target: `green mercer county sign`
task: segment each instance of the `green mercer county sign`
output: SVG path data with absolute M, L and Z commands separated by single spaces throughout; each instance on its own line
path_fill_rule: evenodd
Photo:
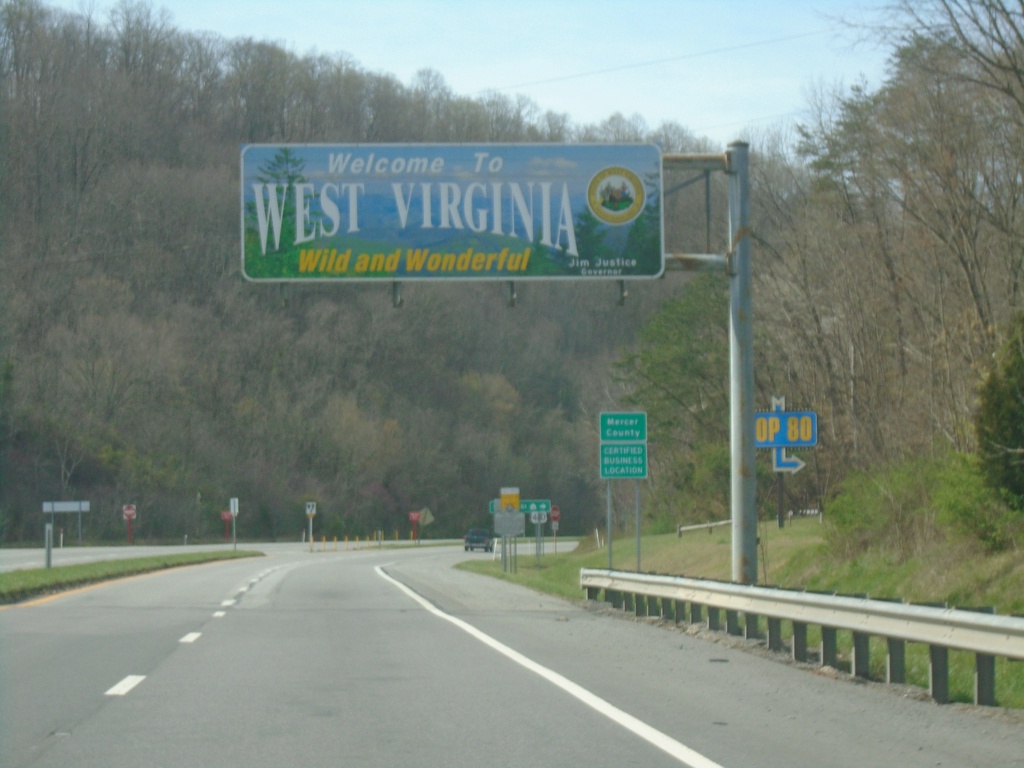
M 241 216 L 242 272 L 248 280 L 261 281 L 484 280 L 599 279 L 657 278 L 664 270 L 661 153 L 655 145 L 369 145 L 245 145 L 241 151 Z
M 599 417 L 600 445 L 600 479 L 640 479 L 648 477 L 647 456 L 647 414 L 643 412 L 625 412 L 623 413 L 601 413 Z
M 626 412 L 624 413 L 600 413 L 599 420 L 600 438 L 602 442 L 643 441 L 647 441 L 647 414 L 643 412 Z

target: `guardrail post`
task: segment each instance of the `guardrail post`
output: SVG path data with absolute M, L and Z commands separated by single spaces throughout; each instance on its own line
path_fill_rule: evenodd
M 661 598 L 662 617 L 666 620 L 676 624 L 677 618 L 677 603 L 675 600 L 668 598 Z
M 906 645 L 905 641 L 897 638 L 887 638 L 886 682 L 896 684 L 903 684 L 906 680 Z
M 744 620 L 744 634 L 747 639 L 754 640 L 760 639 L 761 635 L 759 625 L 759 615 L 751 613 L 746 613 Z
M 694 602 L 690 602 L 689 621 L 692 624 L 703 624 L 703 608 L 701 604 Z
M 625 611 L 630 612 L 635 612 L 635 606 L 636 602 L 634 593 L 626 592 L 623 595 L 623 607 Z
M 983 706 L 995 706 L 995 657 L 987 654 L 978 653 L 976 657 L 974 696 L 975 704 Z
M 792 643 L 792 657 L 795 661 L 803 663 L 807 661 L 807 624 L 802 622 L 792 621 L 793 630 Z
M 647 596 L 640 594 L 633 595 L 634 603 L 634 612 L 637 617 L 647 616 Z
M 995 706 L 995 657 L 988 654 L 976 653 L 975 660 L 974 691 L 974 698 L 975 704 L 983 706 Z M 963 609 L 988 614 L 995 614 L 995 608 L 990 607 L 967 608 Z
M 616 590 L 606 590 L 606 599 L 615 609 L 622 609 L 624 605 L 624 601 L 622 593 Z
M 707 606 L 707 628 L 712 631 L 719 631 L 721 627 L 721 610 L 712 606 Z
M 929 649 L 929 693 L 933 700 L 941 704 L 949 703 L 949 678 L 948 651 L 946 647 L 931 645 Z
M 726 619 L 726 630 L 729 635 L 735 635 L 737 636 L 742 634 L 739 624 L 739 615 L 737 611 L 728 609 L 725 611 Z
M 589 601 L 596 601 L 598 598 L 601 589 L 594 587 L 586 587 L 586 599 Z
M 782 632 L 782 623 L 781 619 L 769 617 L 767 620 L 768 646 L 769 650 L 776 651 L 782 651 L 783 647 Z
M 836 668 L 838 665 L 837 632 L 836 628 L 823 626 L 821 628 L 822 641 L 821 646 L 821 665 Z
M 870 640 L 869 635 L 858 632 L 852 632 L 852 638 L 853 642 L 851 664 L 851 671 L 853 675 L 859 678 L 868 679 L 870 676 Z

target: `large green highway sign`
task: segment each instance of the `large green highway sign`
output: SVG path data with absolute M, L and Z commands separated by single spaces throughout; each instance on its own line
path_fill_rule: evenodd
M 247 279 L 261 281 L 628 279 L 660 277 L 664 269 L 661 153 L 654 145 L 284 145 L 246 145 L 241 151 L 241 214 L 242 272 Z

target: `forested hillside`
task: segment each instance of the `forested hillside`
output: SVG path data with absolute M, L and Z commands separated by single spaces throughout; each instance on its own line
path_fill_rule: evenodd
M 654 142 L 665 152 L 722 152 L 675 123 L 649 128 L 639 115 L 585 126 L 514 95 L 459 96 L 431 69 L 405 84 L 340 55 L 296 54 L 269 42 L 183 33 L 153 4 L 122 2 L 105 18 L 58 12 L 35 0 L 2 0 L 0 18 L 0 541 L 39 540 L 43 500 L 90 499 L 89 537 L 122 536 L 121 505 L 138 507 L 137 537 L 214 539 L 230 496 L 240 497 L 239 532 L 249 537 L 299 537 L 307 500 L 318 502 L 317 530 L 328 536 L 409 533 L 408 511 L 429 506 L 436 520 L 426 535 L 455 535 L 487 520 L 487 502 L 506 484 L 561 505 L 564 533 L 587 531 L 604 516 L 603 489 L 597 477 L 597 412 L 635 405 L 651 412 L 652 478 L 644 485 L 647 516 L 657 525 L 728 515 L 727 284 L 723 276 L 670 274 L 661 280 L 633 283 L 622 305 L 616 283 L 521 284 L 513 307 L 505 284 L 403 285 L 404 306 L 393 308 L 390 289 L 357 285 L 253 284 L 241 278 L 239 252 L 239 147 L 251 142 Z M 752 141 L 757 408 L 768 409 L 772 394 L 819 414 L 819 443 L 788 487 L 794 506 L 822 506 L 847 474 L 923 455 L 974 454 L 978 389 L 1022 308 L 1024 51 L 1011 45 L 993 60 L 984 25 L 949 27 L 958 3 L 911 4 L 894 18 L 892 70 L 883 88 L 821 93 L 799 131 L 748 137 Z M 667 251 L 703 250 L 704 210 L 689 192 L 667 201 Z M 719 179 L 713 187 L 713 250 L 724 250 L 724 204 Z M 997 22 L 1024 29 L 1019 13 Z M 758 492 L 767 499 L 772 481 L 766 472 Z

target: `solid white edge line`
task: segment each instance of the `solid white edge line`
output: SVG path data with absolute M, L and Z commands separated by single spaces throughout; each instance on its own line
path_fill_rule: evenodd
M 105 692 L 105 695 L 112 696 L 124 696 L 145 679 L 145 675 L 128 675 L 118 683 Z
M 180 638 L 179 643 L 193 643 L 201 636 L 201 632 L 191 632 Z
M 724 768 L 718 764 L 687 746 L 622 710 L 558 673 L 532 660 L 464 621 L 446 613 L 385 572 L 382 566 L 376 566 L 375 570 L 381 577 L 394 585 L 432 614 L 451 623 L 486 645 L 553 684 L 580 701 L 691 768 Z

